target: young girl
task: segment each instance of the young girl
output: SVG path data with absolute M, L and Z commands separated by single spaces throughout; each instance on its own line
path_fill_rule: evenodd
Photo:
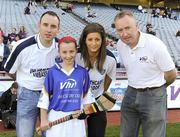
M 77 110 L 81 110 L 84 104 L 88 104 L 94 102 L 93 98 L 90 96 L 86 96 L 89 90 L 90 82 L 88 73 L 86 69 L 76 64 L 74 60 L 77 52 L 76 41 L 74 38 L 67 36 L 59 40 L 58 46 L 59 50 L 58 50 L 61 60 L 59 63 L 57 63 L 51 68 L 49 70 L 45 80 L 44 85 L 41 96 L 39 100 L 38 107 L 41 108 L 41 127 L 48 125 L 49 121 L 53 121 L 70 114 Z M 84 120 L 73 119 L 73 120 L 68 121 L 52 127 L 46 131 L 46 137 L 86 137 L 86 132 L 85 127 Z

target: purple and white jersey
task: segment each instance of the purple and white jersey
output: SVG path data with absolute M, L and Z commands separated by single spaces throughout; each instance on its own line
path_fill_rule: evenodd
M 59 64 L 55 64 L 51 69 L 49 69 L 48 73 L 45 79 L 44 86 L 45 92 L 47 92 L 49 97 L 49 105 L 48 110 L 50 110 L 52 109 L 56 111 L 60 111 L 67 112 L 81 109 L 82 100 L 86 95 L 88 91 L 90 86 L 90 82 L 88 73 L 86 69 L 76 64 L 74 66 L 73 70 L 68 74 L 63 70 Z

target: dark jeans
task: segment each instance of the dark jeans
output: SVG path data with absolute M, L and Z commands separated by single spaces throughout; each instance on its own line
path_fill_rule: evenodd
M 92 114 L 87 118 L 88 130 L 88 137 L 104 137 L 105 135 L 105 131 L 107 123 L 106 112 L 102 111 L 104 112 L 100 112 Z
M 3 63 L 1 61 L 0 64 L 0 71 L 4 71 Z
M 3 124 L 5 127 L 6 128 L 15 128 L 16 126 L 16 110 L 10 111 L 12 110 L 4 110 L 6 111 L 2 111 L 2 118 Z
M 128 88 L 126 92 L 122 103 L 121 112 L 121 137 L 138 137 L 138 133 L 140 125 L 142 125 L 142 127 L 143 137 L 165 137 L 166 125 L 166 120 L 167 100 L 166 87 L 164 86 L 160 86 L 162 87 L 152 89 L 148 89 L 145 91 L 139 90 L 129 87 Z

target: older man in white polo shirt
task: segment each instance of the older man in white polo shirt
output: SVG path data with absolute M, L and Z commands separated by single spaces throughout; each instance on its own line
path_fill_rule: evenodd
M 128 11 L 124 11 L 117 14 L 114 20 L 116 30 L 120 38 L 117 44 L 117 48 L 122 58 L 125 67 L 127 72 L 128 80 L 128 87 L 123 100 L 121 108 L 122 117 L 121 118 L 122 124 L 121 133 L 121 137 L 137 137 L 140 125 L 142 125 L 143 137 L 165 137 L 166 125 L 166 100 L 167 102 L 166 93 L 166 87 L 172 83 L 176 78 L 176 73 L 175 66 L 164 44 L 161 40 L 156 37 L 152 35 L 143 33 L 138 30 L 137 24 L 135 19 L 132 13 Z

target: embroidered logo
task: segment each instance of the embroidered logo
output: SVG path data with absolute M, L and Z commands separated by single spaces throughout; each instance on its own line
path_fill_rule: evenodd
M 139 60 L 139 61 L 143 63 L 143 62 L 147 62 L 148 58 L 147 56 L 142 56 L 144 57 L 140 57 Z

